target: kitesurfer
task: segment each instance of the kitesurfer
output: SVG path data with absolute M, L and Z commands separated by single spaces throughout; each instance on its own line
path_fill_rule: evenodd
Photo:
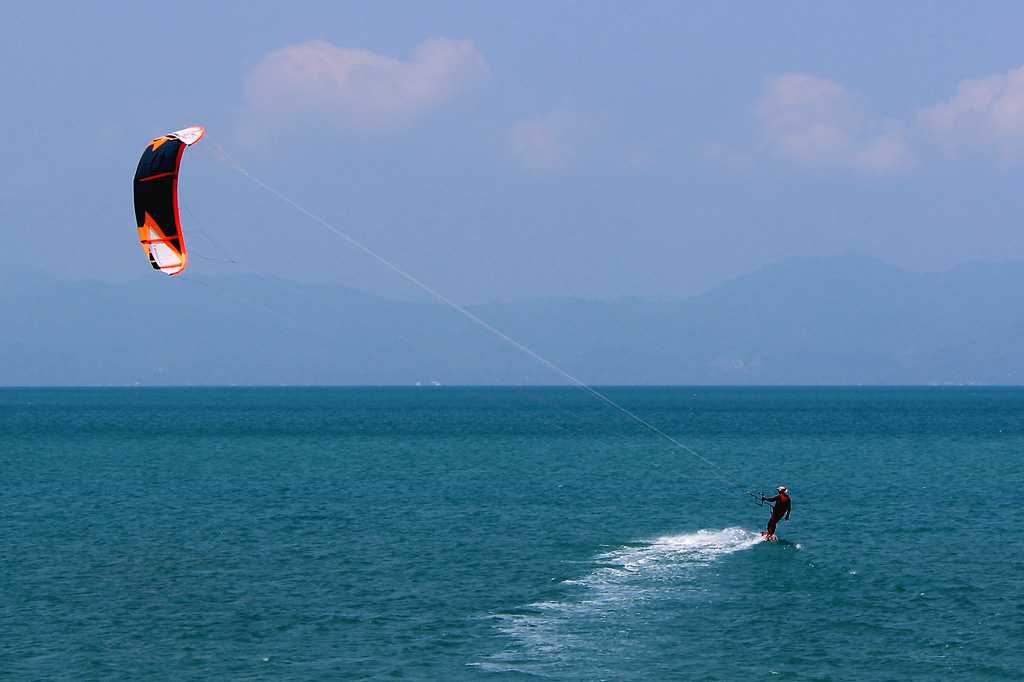
M 770 497 L 761 496 L 762 502 L 768 502 L 773 503 L 771 516 L 767 525 L 767 531 L 761 534 L 768 540 L 774 540 L 777 523 L 784 518 L 789 521 L 791 506 L 791 500 L 786 486 L 779 486 L 777 489 L 778 495 Z

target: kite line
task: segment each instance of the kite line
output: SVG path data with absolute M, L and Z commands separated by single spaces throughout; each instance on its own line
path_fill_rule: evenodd
M 699 459 L 712 469 L 718 479 L 742 491 L 757 500 L 761 497 L 748 489 L 744 484 L 729 476 L 723 468 L 697 451 L 661 429 L 646 419 L 615 401 L 485 320 L 353 237 L 251 173 L 237 162 L 216 141 L 211 141 L 227 165 L 252 182 L 308 218 L 342 239 L 353 247 L 374 259 L 379 263 L 469 320 L 538 362 L 566 380 L 676 447 Z

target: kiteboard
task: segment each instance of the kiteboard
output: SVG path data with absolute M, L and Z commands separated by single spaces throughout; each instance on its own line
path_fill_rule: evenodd
M 761 532 L 762 538 L 765 542 L 782 546 L 794 546 L 799 547 L 799 545 L 791 541 L 782 538 L 776 535 L 769 536 L 765 532 Z

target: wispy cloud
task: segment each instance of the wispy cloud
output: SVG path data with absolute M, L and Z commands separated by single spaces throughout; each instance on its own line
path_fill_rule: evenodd
M 970 150 L 986 150 L 994 153 L 1004 162 L 1024 160 L 1024 66 L 1003 73 L 961 81 L 953 98 L 921 112 L 918 117 L 919 123 L 951 156 Z
M 421 114 L 442 104 L 486 75 L 489 70 L 486 61 L 470 40 L 429 39 L 415 48 L 408 60 L 402 60 L 363 49 L 340 47 L 320 39 L 293 45 L 269 53 L 248 74 L 245 90 L 250 115 L 260 118 L 261 122 L 278 124 L 304 120 L 310 116 L 341 129 L 364 131 L 382 131 L 410 125 Z
M 848 168 L 861 171 L 882 173 L 901 170 L 913 165 L 913 158 L 899 124 L 870 115 L 857 97 L 837 82 L 811 74 L 789 73 L 768 79 L 756 107 L 757 116 L 764 142 L 774 155 L 810 167 Z
M 541 115 L 521 119 L 514 123 L 508 132 L 507 151 L 512 160 L 526 172 L 541 175 L 559 175 L 594 169 L 604 172 L 632 174 L 646 172 L 657 164 L 656 146 L 648 141 L 635 139 L 628 132 L 615 125 L 608 115 L 597 112 L 558 108 Z
M 521 120 L 514 124 L 509 134 L 508 147 L 512 158 L 529 171 L 539 173 L 564 173 L 579 164 L 593 149 L 600 136 L 603 126 L 597 116 L 569 110 L 554 110 L 544 115 Z

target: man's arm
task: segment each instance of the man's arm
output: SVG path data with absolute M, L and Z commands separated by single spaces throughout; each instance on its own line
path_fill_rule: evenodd
M 792 504 L 790 501 L 790 503 L 787 507 L 785 518 L 788 521 L 790 517 L 790 513 L 792 508 Z
M 777 495 L 772 497 L 768 497 L 762 496 L 760 500 L 770 502 L 775 502 L 779 501 L 780 497 Z

